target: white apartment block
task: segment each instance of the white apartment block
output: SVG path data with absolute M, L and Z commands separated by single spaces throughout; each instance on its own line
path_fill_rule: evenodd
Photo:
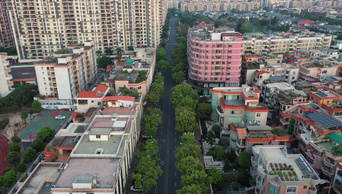
M 72 100 L 77 96 L 80 91 L 88 89 L 89 85 L 92 83 L 97 71 L 95 48 L 92 42 L 85 42 L 84 47 L 76 46 L 75 47 L 71 46 L 66 49 L 68 53 L 57 55 L 53 58 L 48 59 L 44 59 L 38 62 L 35 62 L 35 69 L 39 91 L 40 95 L 46 97 L 38 99 L 42 104 L 43 109 L 44 108 L 57 106 L 59 108 L 72 108 Z
M 10 62 L 6 61 L 7 53 L 0 53 L 0 97 L 4 97 L 8 95 L 13 90 L 12 85 L 13 87 L 13 82 L 11 81 L 12 77 L 12 76 L 10 73 L 9 63 Z
M 330 48 L 332 36 L 314 32 L 310 32 L 299 34 L 283 33 L 278 32 L 268 35 L 260 33 L 250 33 L 244 34 L 243 47 L 245 52 L 248 51 L 253 52 L 257 54 L 266 54 L 270 52 L 285 52 L 291 50 L 309 50 L 319 48 Z
M 45 58 L 53 55 L 57 50 L 65 48 L 70 45 L 81 44 L 89 40 L 93 40 L 97 49 L 103 52 L 108 48 L 112 48 L 113 52 L 119 47 L 126 50 L 129 46 L 140 47 L 146 46 L 157 47 L 160 42 L 160 37 L 167 13 L 167 2 L 164 0 L 150 0 L 146 1 L 138 0 L 134 1 L 128 0 L 111 1 L 97 0 L 62 1 L 56 0 L 51 1 L 39 0 L 32 1 L 24 0 L 15 1 L 11 0 L 8 4 L 12 25 L 14 29 L 16 45 L 18 52 L 19 58 Z

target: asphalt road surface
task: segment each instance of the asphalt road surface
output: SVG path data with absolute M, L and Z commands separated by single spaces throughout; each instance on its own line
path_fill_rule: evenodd
M 181 187 L 181 176 L 180 172 L 176 170 L 175 163 L 176 163 L 175 152 L 176 147 L 179 146 L 180 142 L 179 138 L 181 134 L 175 130 L 175 112 L 172 107 L 171 98 L 172 92 L 172 88 L 175 84 L 171 77 L 172 73 L 171 68 L 173 64 L 173 60 L 171 59 L 171 55 L 174 49 L 177 44 L 175 40 L 176 38 L 176 31 L 177 27 L 175 25 L 176 21 L 176 17 L 172 16 L 170 24 L 170 32 L 169 41 L 166 48 L 167 58 L 170 65 L 169 69 L 163 74 L 165 77 L 164 83 L 165 83 L 163 99 L 161 101 L 161 108 L 163 112 L 163 123 L 158 133 L 157 138 L 159 145 L 159 150 L 161 162 L 159 163 L 163 171 L 163 175 L 158 179 L 157 184 L 150 193 L 163 194 L 175 194 L 177 189 L 178 191 Z

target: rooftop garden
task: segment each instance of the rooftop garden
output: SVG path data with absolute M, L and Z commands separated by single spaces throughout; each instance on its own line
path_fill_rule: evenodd
M 138 71 L 134 70 L 130 72 L 129 72 L 126 70 L 123 71 L 119 74 L 124 74 L 137 73 L 139 74 L 137 78 L 136 79 L 132 78 L 130 78 L 129 83 L 139 83 L 146 80 L 147 78 L 147 71 L 142 70 Z
M 287 133 L 284 129 L 274 128 L 272 131 L 273 134 L 277 136 L 286 136 Z
M 296 172 L 291 165 L 289 165 L 285 163 L 270 163 L 269 168 L 270 166 L 270 170 L 268 172 L 265 168 L 264 172 L 269 175 L 275 175 L 279 176 L 282 181 L 297 181 L 299 180 Z
M 68 51 L 65 49 L 60 49 L 56 51 L 56 54 L 64 54 Z
M 247 63 L 247 68 L 250 69 L 259 69 L 260 67 L 260 65 L 256 63 Z

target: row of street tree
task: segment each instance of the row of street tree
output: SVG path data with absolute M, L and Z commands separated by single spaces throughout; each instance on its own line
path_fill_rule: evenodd
M 36 159 L 37 153 L 44 150 L 46 144 L 52 140 L 55 134 L 55 130 L 48 127 L 43 127 L 38 133 L 36 139 L 32 143 L 30 148 L 24 151 L 21 143 L 21 139 L 16 135 L 11 138 L 11 143 L 9 147 L 9 153 L 6 160 L 11 167 L 4 170 L 4 176 L 0 176 L 0 190 L 5 191 L 9 190 L 17 181 L 21 175 L 21 181 L 24 181 L 28 174 L 22 174 L 26 169 L 26 168 L 32 161 Z

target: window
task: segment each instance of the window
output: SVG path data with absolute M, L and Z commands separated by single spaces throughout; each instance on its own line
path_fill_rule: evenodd
M 305 186 L 302 188 L 306 190 L 307 188 L 307 186 Z
M 260 117 L 261 115 L 261 113 L 257 113 L 256 116 L 256 117 Z
M 100 139 L 100 135 L 96 135 L 96 139 Z
M 235 111 L 231 111 L 231 114 L 235 114 Z
M 288 187 L 287 190 L 287 192 L 296 192 L 296 187 Z

